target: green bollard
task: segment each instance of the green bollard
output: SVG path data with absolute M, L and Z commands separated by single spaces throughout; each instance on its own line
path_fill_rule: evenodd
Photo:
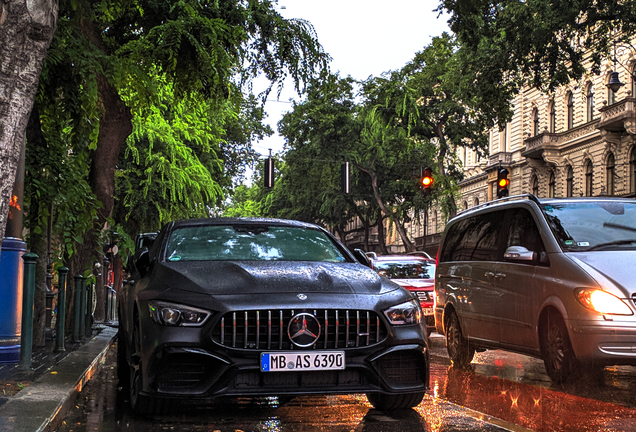
M 85 277 L 81 276 L 80 291 L 81 296 L 80 301 L 80 328 L 79 332 L 80 338 L 85 338 L 86 328 L 86 307 L 87 303 Z
M 80 275 L 76 275 L 74 278 L 75 282 L 74 309 L 74 318 L 73 339 L 76 343 L 80 341 L 80 332 L 81 310 L 81 279 L 84 277 Z
M 67 267 L 62 267 L 58 270 L 59 274 L 58 301 L 57 309 L 56 332 L 56 345 L 55 352 L 65 352 L 64 339 L 65 325 L 66 303 L 65 296 L 66 298 L 66 276 L 69 270 Z
M 86 298 L 85 321 L 85 331 L 84 336 L 89 338 L 92 334 L 92 309 L 93 295 L 92 297 L 93 290 L 92 284 L 88 284 L 85 288 L 86 288 Z
M 33 326 L 35 283 L 35 266 L 38 255 L 31 253 L 27 253 L 21 256 L 24 261 L 23 298 L 21 328 L 21 341 L 19 369 L 24 370 L 31 370 L 33 335 Z

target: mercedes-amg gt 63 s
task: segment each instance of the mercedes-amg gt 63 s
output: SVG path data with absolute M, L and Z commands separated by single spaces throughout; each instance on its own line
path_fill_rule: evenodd
M 365 393 L 371 404 L 380 409 L 403 409 L 419 405 L 429 384 L 429 355 L 426 331 L 419 302 L 409 291 L 380 276 L 362 263 L 367 261 L 361 250 L 350 251 L 326 230 L 312 224 L 274 219 L 237 219 L 220 218 L 176 221 L 165 225 L 149 248 L 136 253 L 131 276 L 119 294 L 118 377 L 123 387 L 129 389 L 129 399 L 134 411 L 145 414 L 163 413 L 176 400 L 209 401 L 222 396 L 276 396 L 283 402 L 297 395 Z

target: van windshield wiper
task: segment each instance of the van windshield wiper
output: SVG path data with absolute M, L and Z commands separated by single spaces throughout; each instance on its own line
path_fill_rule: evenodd
M 625 239 L 623 240 L 619 240 L 608 242 L 598 244 L 583 250 L 584 251 L 590 251 L 599 249 L 604 247 L 611 246 L 620 245 L 631 244 L 636 243 L 636 239 Z
M 603 222 L 603 227 L 615 228 L 618 229 L 625 230 L 629 231 L 636 232 L 636 228 L 620 224 L 611 223 L 609 222 L 605 222 L 604 224 Z

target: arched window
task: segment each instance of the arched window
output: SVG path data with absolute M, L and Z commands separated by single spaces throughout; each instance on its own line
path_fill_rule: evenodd
M 630 157 L 629 161 L 630 167 L 630 191 L 632 194 L 636 193 L 636 147 L 633 147 L 630 153 Z
M 555 174 L 554 172 L 550 172 L 550 174 L 548 186 L 548 195 L 550 198 L 554 198 L 556 194 L 556 185 Z
M 533 176 L 531 182 L 531 191 L 533 195 L 538 196 L 539 194 L 539 185 L 538 176 Z
M 636 71 L 636 64 L 635 62 L 632 66 L 631 71 L 631 90 L 632 94 L 631 95 L 632 97 L 636 97 L 636 81 L 635 77 Z
M 478 206 L 479 204 L 479 200 L 478 198 L 474 198 L 474 206 Z
M 607 87 L 607 95 L 608 105 L 611 105 L 615 103 L 616 101 L 616 93 L 609 87 Z M 606 81 L 607 81 L 608 84 L 610 79 L 609 75 Z
M 574 176 L 574 172 L 572 166 L 568 166 L 567 168 L 566 181 L 566 196 L 568 197 L 572 197 L 573 195 Z
M 587 122 L 593 121 L 594 117 L 594 98 L 593 87 L 592 83 L 589 83 L 587 87 L 586 98 L 586 102 Z
M 548 125 L 550 134 L 551 133 L 555 133 L 556 129 L 556 110 L 554 100 L 552 100 L 549 105 L 549 125 Z
M 568 92 L 567 95 L 567 128 L 569 129 L 573 128 L 574 124 L 574 97 L 572 92 Z
M 534 137 L 540 133 L 539 114 L 538 108 L 535 107 L 532 112 L 532 133 Z
M 588 160 L 585 165 L 585 196 L 592 196 L 593 194 L 593 165 L 591 160 Z
M 615 177 L 615 159 L 614 154 L 610 153 L 607 158 L 606 169 L 606 177 L 607 195 L 613 196 L 615 192 L 614 175 Z
M 465 201 L 463 203 L 463 208 L 464 210 L 468 209 L 468 203 L 469 202 Z

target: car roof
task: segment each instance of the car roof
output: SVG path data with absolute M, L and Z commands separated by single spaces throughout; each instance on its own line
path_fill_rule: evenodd
M 324 229 L 317 225 L 299 221 L 273 218 L 251 217 L 217 217 L 213 218 L 186 219 L 171 221 L 173 228 L 178 228 L 192 226 L 217 225 L 271 225 L 293 227 L 316 229 Z
M 432 261 L 424 257 L 415 256 L 409 255 L 382 255 L 373 261 L 400 261 L 419 262 L 423 262 L 428 263 Z

